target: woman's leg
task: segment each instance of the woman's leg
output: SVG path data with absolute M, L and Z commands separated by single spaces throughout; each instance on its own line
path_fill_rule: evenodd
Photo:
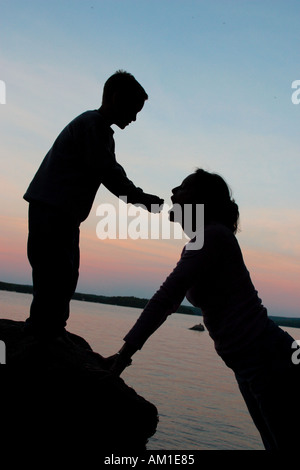
M 236 376 L 240 391 L 243 397 L 247 407 L 250 415 L 256 427 L 260 434 L 263 443 L 266 450 L 276 450 L 277 446 L 267 424 L 266 423 L 264 417 L 262 416 L 260 407 L 255 397 L 252 392 L 250 385 L 248 381 L 237 376 Z
M 299 398 L 300 388 L 300 368 L 296 366 L 288 365 L 285 369 L 269 371 L 264 374 L 258 374 L 250 380 L 242 379 L 237 376 L 239 387 L 254 423 L 259 431 L 266 450 L 293 450 L 298 448 L 299 444 L 300 420 L 300 402 Z

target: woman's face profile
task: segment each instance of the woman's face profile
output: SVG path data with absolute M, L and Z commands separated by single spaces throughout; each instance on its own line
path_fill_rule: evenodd
M 185 204 L 190 204 L 194 203 L 193 196 L 195 192 L 196 177 L 193 173 L 186 178 L 182 181 L 181 185 L 176 187 L 172 189 L 172 193 L 171 200 L 173 204 L 178 204 L 182 206 Z
M 172 193 L 171 200 L 173 205 L 169 212 L 169 220 L 172 222 L 179 222 L 183 229 L 186 229 L 186 215 L 190 213 L 192 218 L 191 205 L 195 205 L 194 194 L 195 194 L 196 176 L 195 174 L 191 174 L 182 181 L 181 185 L 178 186 L 172 189 Z M 192 226 L 192 219 L 189 225 Z

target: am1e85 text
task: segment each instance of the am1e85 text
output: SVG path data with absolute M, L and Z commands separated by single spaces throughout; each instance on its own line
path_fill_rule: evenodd
M 147 462 L 149 464 L 153 463 L 154 464 L 168 464 L 168 465 L 172 464 L 174 465 L 179 464 L 183 465 L 184 464 L 194 464 L 194 455 L 180 454 L 166 454 L 162 455 L 150 455 Z

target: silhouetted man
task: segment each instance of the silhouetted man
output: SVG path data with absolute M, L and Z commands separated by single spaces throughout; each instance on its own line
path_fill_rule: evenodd
M 126 196 L 128 203 L 144 205 L 150 212 L 152 205 L 162 204 L 163 200 L 156 196 L 145 193 L 128 179 L 122 166 L 116 161 L 113 131 L 110 126 L 114 124 L 123 129 L 136 119 L 137 115 L 142 109 L 148 96 L 143 88 L 130 73 L 118 71 L 108 79 L 104 86 L 101 108 L 87 111 L 77 117 L 64 128 L 45 157 L 24 196 L 29 203 L 28 259 L 32 267 L 33 287 L 33 299 L 25 329 L 31 334 L 51 338 L 65 335 L 65 328 L 69 313 L 69 304 L 76 288 L 79 272 L 79 226 L 88 216 L 99 187 L 102 184 L 117 197 Z

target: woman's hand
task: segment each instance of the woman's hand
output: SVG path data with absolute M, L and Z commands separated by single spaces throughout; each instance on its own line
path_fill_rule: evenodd
M 119 376 L 124 370 L 126 367 L 130 366 L 132 362 L 131 358 L 129 358 L 119 353 L 116 354 L 111 356 L 107 358 L 105 358 L 105 364 L 107 365 L 107 369 L 115 375 Z
M 132 361 L 131 357 L 137 350 L 137 348 L 125 342 L 119 352 L 105 359 L 105 363 L 107 364 L 107 370 L 118 376 L 122 373 L 125 368 L 131 365 Z

